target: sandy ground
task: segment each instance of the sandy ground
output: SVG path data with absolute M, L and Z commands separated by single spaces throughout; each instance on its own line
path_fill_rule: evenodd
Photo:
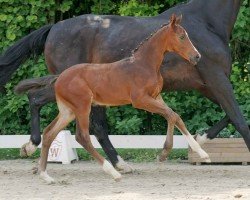
M 220 200 L 241 199 L 250 199 L 250 166 L 232 165 L 205 165 L 197 166 L 186 163 L 166 162 L 162 164 L 156 163 L 130 163 L 137 171 L 133 174 L 125 174 L 120 182 L 116 182 L 102 171 L 100 166 L 94 162 L 79 162 L 69 165 L 53 164 L 49 164 L 48 168 L 49 174 L 57 180 L 57 184 L 48 185 L 40 179 L 38 175 L 33 174 L 31 170 L 35 164 L 32 160 L 12 160 L 8 161 L 0 161 L 0 199 L 34 199 L 38 200 L 43 199 L 69 199 L 74 200 L 78 199 L 87 200 L 162 200 L 175 199 L 179 200 L 186 199 L 200 199 L 209 200 L 216 199 Z

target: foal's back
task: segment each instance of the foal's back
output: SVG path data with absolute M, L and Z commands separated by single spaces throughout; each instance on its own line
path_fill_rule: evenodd
M 94 104 L 105 105 L 122 105 L 131 103 L 131 91 L 135 87 L 142 87 L 148 80 L 145 79 L 146 72 L 140 70 L 141 63 L 137 60 L 135 60 L 131 55 L 131 57 L 115 62 L 111 63 L 101 64 L 88 64 L 90 63 L 78 64 L 69 68 L 62 73 L 56 81 L 55 88 L 57 96 L 63 96 L 63 98 L 70 99 L 74 95 L 76 99 L 80 94 L 86 93 L 90 95 L 85 95 L 91 97 Z M 152 75 L 151 73 L 147 75 Z

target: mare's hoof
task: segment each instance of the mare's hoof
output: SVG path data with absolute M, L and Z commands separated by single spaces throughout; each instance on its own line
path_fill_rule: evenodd
M 26 148 L 25 148 L 27 143 L 23 145 L 22 146 L 20 150 L 20 156 L 23 157 L 28 157 L 27 153 Z
M 20 150 L 20 156 L 22 157 L 26 157 L 30 156 L 36 151 L 37 147 L 33 144 L 32 143 L 30 140 L 27 144 L 26 142 L 24 145 L 23 144 Z
M 197 134 L 194 136 L 194 138 L 200 146 L 201 145 L 202 145 L 207 141 L 208 137 L 207 139 L 207 135 L 205 132 L 203 135 Z
M 134 169 L 128 164 L 119 156 L 118 157 L 118 161 L 115 167 L 116 167 L 116 168 L 119 172 L 123 174 L 132 173 L 134 172 Z

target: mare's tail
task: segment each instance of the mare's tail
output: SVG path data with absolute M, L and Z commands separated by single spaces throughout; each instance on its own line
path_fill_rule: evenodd
M 8 81 L 11 77 L 15 70 L 30 57 L 35 54 L 35 56 L 39 55 L 43 52 L 46 40 L 47 37 L 50 30 L 53 25 L 46 25 L 24 37 L 18 41 L 12 46 L 7 49 L 0 57 L 0 89 L 4 88 L 3 87 Z
M 18 84 L 15 88 L 15 93 L 17 94 L 21 94 L 27 91 L 38 89 L 43 87 L 47 87 L 53 85 L 55 82 L 59 75 L 47 75 L 49 76 L 39 77 L 40 78 L 27 79 L 20 82 Z

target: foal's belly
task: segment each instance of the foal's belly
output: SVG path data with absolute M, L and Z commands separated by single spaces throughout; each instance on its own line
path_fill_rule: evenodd
M 106 101 L 100 101 L 93 99 L 92 101 L 92 105 L 95 106 L 108 106 L 106 107 L 113 106 L 119 106 L 131 104 L 131 103 L 130 101 L 126 101 L 122 100 L 118 102 L 120 103 L 116 102 Z
M 131 104 L 131 100 L 129 90 L 123 85 L 121 85 L 117 83 L 115 85 L 109 82 L 101 81 L 100 80 L 100 84 L 95 85 L 94 87 L 90 86 L 90 88 L 93 94 L 92 100 L 92 104 L 94 105 L 109 106 L 115 106 L 122 105 Z
M 106 92 L 103 92 L 95 91 L 95 93 L 92 98 L 92 103 L 93 105 L 108 106 L 117 106 L 131 104 L 131 100 L 130 96 L 125 94 L 127 92 L 125 91 L 124 91 L 120 93 L 112 93 L 111 89 L 110 91 Z

